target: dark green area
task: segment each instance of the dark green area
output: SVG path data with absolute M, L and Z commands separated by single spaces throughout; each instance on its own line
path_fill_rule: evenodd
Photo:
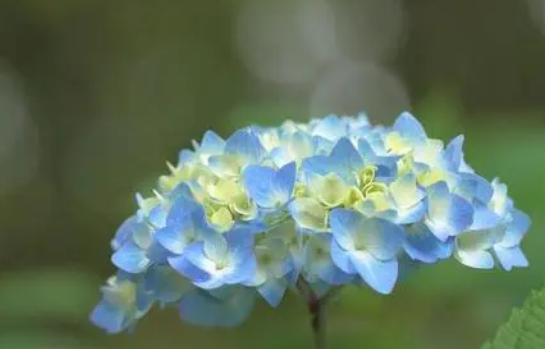
M 107 336 L 90 325 L 86 317 L 98 299 L 98 287 L 113 270 L 109 263 L 109 241 L 117 227 L 135 208 L 133 197 L 137 190 L 147 194 L 157 176 L 166 171 L 165 160 L 176 161 L 177 152 L 210 128 L 225 136 L 239 127 L 252 123 L 274 125 L 286 118 L 309 120 L 308 98 L 300 89 L 259 83 L 238 57 L 233 38 L 235 20 L 244 0 L 154 1 L 118 0 L 0 0 L 0 247 L 0 349 L 102 349 L 307 348 L 312 343 L 304 306 L 292 295 L 276 310 L 260 304 L 246 324 L 234 330 L 201 329 L 182 324 L 174 311 L 153 311 L 132 335 Z M 406 26 L 400 48 L 382 64 L 402 78 L 415 111 L 432 136 L 446 140 L 463 132 L 466 136 L 466 159 L 489 180 L 498 175 L 507 184 L 516 204 L 533 218 L 533 226 L 523 245 L 532 267 L 511 272 L 470 270 L 452 261 L 419 270 L 388 297 L 380 296 L 367 289 L 344 289 L 339 301 L 329 306 L 329 341 L 332 349 L 458 349 L 479 347 L 529 294 L 545 284 L 545 83 L 545 33 L 540 31 L 524 1 L 498 0 L 405 0 Z M 381 115 L 388 105 L 369 115 L 373 122 L 390 122 L 396 115 Z M 370 108 L 362 103 L 358 110 L 326 107 L 323 112 L 352 113 Z M 363 19 L 367 8 L 353 3 L 354 12 Z M 15 118 L 20 104 L 26 111 L 27 119 Z M 361 38 L 354 46 L 364 48 L 367 42 Z M 379 0 L 361 2 L 379 4 Z

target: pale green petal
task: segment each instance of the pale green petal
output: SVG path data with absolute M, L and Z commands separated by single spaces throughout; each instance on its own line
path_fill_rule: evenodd
M 492 247 L 502 239 L 505 233 L 505 230 L 501 228 L 495 229 L 480 230 L 465 232 L 459 235 L 456 239 L 456 245 L 458 249 L 465 251 L 478 251 L 492 248 Z
M 316 196 L 322 204 L 323 204 L 327 207 L 335 207 L 341 205 L 349 195 L 351 190 L 349 186 L 345 184 L 344 180 L 339 176 L 333 173 L 331 173 L 323 177 L 318 175 L 313 176 L 310 180 L 309 186 L 312 194 Z
M 427 171 L 422 173 L 417 177 L 419 184 L 420 184 L 426 187 L 430 186 L 438 182 L 443 181 L 448 181 L 449 177 L 448 173 L 445 171 L 439 168 L 435 168 L 435 169 Z
M 239 184 L 235 180 L 231 179 L 224 179 L 215 184 L 208 187 L 208 192 L 211 198 L 215 200 L 220 203 L 227 204 L 231 203 L 236 197 L 240 196 L 243 192 Z
M 373 182 L 363 187 L 362 191 L 364 196 L 366 197 L 374 193 L 384 193 L 388 190 L 385 184 L 376 182 Z
M 346 208 L 350 208 L 355 206 L 356 205 L 361 201 L 364 199 L 363 193 L 356 187 L 352 187 L 351 189 L 350 187 L 350 191 L 343 204 Z
M 370 165 L 364 167 L 359 176 L 360 183 L 360 187 L 363 187 L 373 182 L 375 178 L 377 169 L 377 167 L 372 165 Z
M 113 277 L 108 280 L 108 284 L 102 288 L 103 293 L 106 300 L 117 307 L 124 309 L 129 309 L 133 307 L 136 300 L 136 292 L 137 294 L 136 284 L 128 280 L 119 280 L 115 277 Z
M 411 153 L 404 155 L 397 163 L 397 170 L 398 176 L 402 176 L 407 174 L 409 173 L 413 173 L 414 169 L 414 159 L 412 153 Z
M 255 203 L 250 200 L 246 194 L 241 194 L 234 197 L 231 202 L 230 206 L 232 210 L 246 220 L 253 219 L 257 214 L 257 207 Z
M 325 207 L 315 200 L 310 198 L 298 198 L 289 206 L 293 217 L 300 226 L 304 228 L 312 229 L 321 231 L 326 229 L 327 225 L 328 212 Z
M 386 136 L 385 143 L 388 150 L 393 154 L 399 155 L 408 153 L 412 150 L 412 146 L 410 142 L 402 137 L 398 132 L 392 132 Z
M 233 225 L 234 223 L 233 217 L 230 211 L 226 207 L 222 207 L 211 214 L 210 218 L 210 222 L 215 226 L 221 231 L 226 231 L 230 229 Z
M 390 192 L 397 205 L 402 208 L 408 208 L 414 205 L 420 201 L 421 197 L 417 188 L 416 182 L 416 178 L 412 174 L 408 174 L 395 180 L 394 182 L 390 184 Z

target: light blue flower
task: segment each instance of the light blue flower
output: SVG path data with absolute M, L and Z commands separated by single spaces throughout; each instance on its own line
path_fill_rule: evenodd
M 396 257 L 402 246 L 404 237 L 402 228 L 381 218 L 367 218 L 355 211 L 343 209 L 336 209 L 331 212 L 330 220 L 333 234 L 332 253 L 333 260 L 338 267 L 345 272 L 351 274 L 357 273 L 371 287 L 380 293 L 387 294 L 393 290 L 398 274 L 398 265 Z
M 133 221 L 130 227 L 128 226 L 121 227 L 130 234 L 130 238 L 126 238 L 122 245 L 117 248 L 113 254 L 111 259 L 113 264 L 123 271 L 134 274 L 140 273 L 146 270 L 152 263 L 160 261 L 166 258 L 165 251 L 153 237 L 155 230 L 147 223 Z
M 507 186 L 496 179 L 491 182 L 479 175 L 465 160 L 463 150 L 464 137 L 459 135 L 448 143 L 429 137 L 417 119 L 409 113 L 402 113 L 391 126 L 372 126 L 364 114 L 356 118 L 332 116 L 303 123 L 286 121 L 279 127 L 252 126 L 238 130 L 225 139 L 209 130 L 199 142 L 193 141 L 193 150 L 181 150 L 176 167 L 167 162 L 169 173 L 159 178 L 157 187 L 148 198 L 138 194 L 136 212 L 119 227 L 111 243 L 113 251 L 111 261 L 118 271 L 101 290 L 104 296 L 91 315 L 91 321 L 111 334 L 132 328 L 154 303 L 164 308 L 178 307 L 183 321 L 200 326 L 235 326 L 247 319 L 258 297 L 274 307 L 279 305 L 289 289 L 299 290 L 309 304 L 347 285 L 367 285 L 378 293 L 387 294 L 414 269 L 452 257 L 472 268 L 490 269 L 498 265 L 506 270 L 529 265 L 520 245 L 530 226 L 530 218 L 517 208 L 507 193 Z
M 324 282 L 332 286 L 342 285 L 350 282 L 355 276 L 348 274 L 340 269 L 333 261 L 331 253 L 332 236 L 329 234 L 317 234 L 309 237 L 305 245 L 303 253 L 304 264 L 303 276 L 308 283 L 313 284 Z
M 530 219 L 526 214 L 514 208 L 512 201 L 507 195 L 507 188 L 496 179 L 492 183 L 493 193 L 487 206 L 480 204 L 475 205 L 475 219 L 473 225 L 456 239 L 456 258 L 462 263 L 473 268 L 488 269 L 495 267 L 494 254 L 502 267 L 508 271 L 515 267 L 527 267 L 529 262 L 519 246 L 530 225 Z
M 223 154 L 215 155 L 208 158 L 208 163 L 212 171 L 217 175 L 221 177 L 228 177 L 239 176 L 243 168 L 250 164 L 259 163 L 266 155 L 265 150 L 258 137 L 251 129 L 243 129 L 235 133 L 226 140 Z
M 256 259 L 256 271 L 254 276 L 248 284 L 253 286 L 270 305 L 276 307 L 281 301 L 289 285 L 286 275 L 293 270 L 294 265 L 289 257 L 289 248 L 286 243 L 282 240 L 278 234 L 274 235 L 265 234 L 263 237 L 260 237 L 254 248 Z
M 183 197 L 177 200 L 169 211 L 167 219 L 167 226 L 157 231 L 154 237 L 158 243 L 162 245 L 167 250 L 173 254 L 177 255 L 181 255 L 187 246 L 196 241 L 202 240 L 205 235 L 213 233 L 213 230 L 207 223 L 203 207 L 190 199 Z
M 525 214 L 517 209 L 513 209 L 510 215 L 510 219 L 505 228 L 505 233 L 500 241 L 494 245 L 494 251 L 498 260 L 504 269 L 508 271 L 515 267 L 527 267 L 529 263 L 521 248 L 519 246 L 530 225 L 530 218 Z
M 136 281 L 124 276 L 115 276 L 110 278 L 105 286 L 101 288 L 103 298 L 94 309 L 90 316 L 90 320 L 97 326 L 103 329 L 109 333 L 116 333 L 133 328 L 137 321 L 149 311 L 153 303 L 153 299 L 147 296 Z
M 417 223 L 415 224 L 411 224 L 405 227 L 405 234 L 404 249 L 408 256 L 414 260 L 429 264 L 437 262 L 439 260 L 448 258 L 451 256 L 453 249 L 453 240 L 442 241 L 435 236 L 429 228 L 429 227 L 422 223 Z
M 469 228 L 473 221 L 474 210 L 470 203 L 458 195 L 451 193 L 446 182 L 438 182 L 427 188 L 428 211 L 425 219 L 425 223 L 436 237 L 442 241 L 446 241 L 450 237 L 456 236 L 466 229 Z
M 250 282 L 256 271 L 256 264 L 255 257 L 253 253 L 253 234 L 248 229 L 235 229 L 223 234 L 214 232 L 205 236 L 203 241 L 194 243 L 186 247 L 185 251 L 181 256 L 171 257 L 168 260 L 171 266 L 183 275 L 192 280 L 195 285 L 203 289 L 214 289 L 226 285 L 244 284 Z
M 250 165 L 243 172 L 242 177 L 244 185 L 250 197 L 259 207 L 270 210 L 280 208 L 287 204 L 292 195 L 296 177 L 296 164 L 292 162 L 277 170 L 270 167 L 257 165 Z

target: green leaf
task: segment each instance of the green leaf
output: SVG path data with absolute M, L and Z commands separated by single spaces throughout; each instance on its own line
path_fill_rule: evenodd
M 514 310 L 508 322 L 499 329 L 494 339 L 484 345 L 481 349 L 532 349 L 545 348 L 545 289 L 539 292 L 533 292 L 527 300 L 522 308 Z

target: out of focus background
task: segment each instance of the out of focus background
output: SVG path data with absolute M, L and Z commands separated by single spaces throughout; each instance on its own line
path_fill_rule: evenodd
M 225 137 L 237 128 L 253 123 L 273 126 L 288 118 L 304 121 L 331 113 L 350 115 L 364 110 L 374 123 L 389 124 L 402 110 L 414 110 L 432 136 L 446 140 L 461 133 L 466 134 L 466 159 L 488 179 L 498 176 L 509 185 L 511 197 L 534 219 L 531 231 L 523 245 L 532 267 L 511 272 L 470 270 L 452 261 L 418 271 L 386 298 L 365 289 L 348 289 L 329 310 L 330 348 L 401 349 L 459 349 L 477 348 L 530 292 L 545 285 L 545 12 L 545 0 L 416 0 L 202 0 L 196 1 L 72 0 L 1 0 L 0 7 L 0 349 L 108 349 L 305 348 L 311 343 L 305 308 L 292 296 L 275 311 L 261 303 L 244 326 L 230 330 L 203 329 L 182 324 L 175 311 L 155 311 L 142 321 L 134 335 L 107 336 L 88 323 L 88 314 L 99 298 L 98 287 L 111 274 L 109 241 L 119 224 L 135 210 L 134 195 L 137 190 L 147 194 L 156 177 L 165 171 L 165 160 L 176 161 L 178 152 L 210 127 Z

